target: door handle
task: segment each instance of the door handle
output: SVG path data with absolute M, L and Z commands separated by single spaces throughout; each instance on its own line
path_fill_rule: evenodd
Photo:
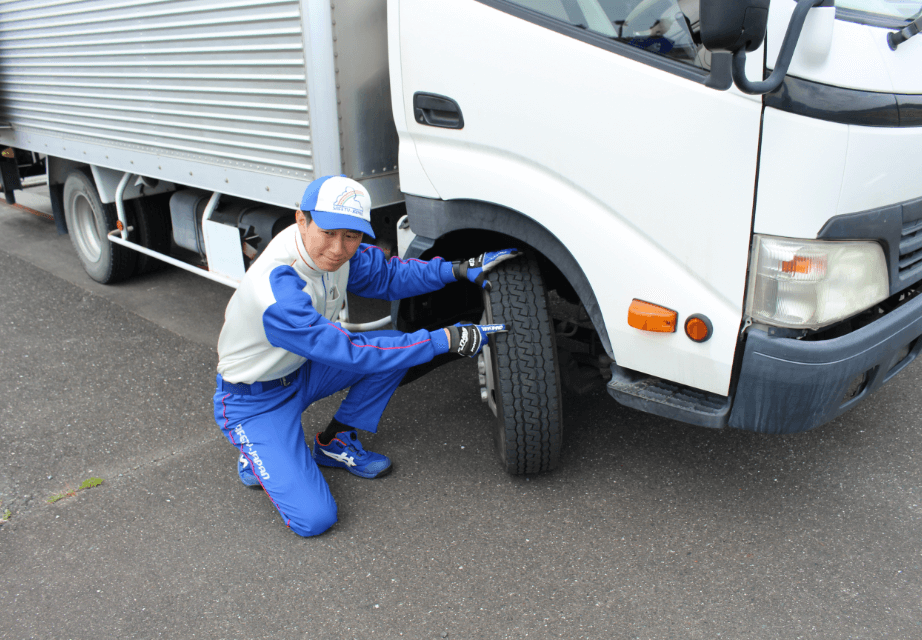
M 453 99 L 436 94 L 416 92 L 413 97 L 413 103 L 415 120 L 420 124 L 444 128 L 457 129 L 462 129 L 464 125 L 463 117 L 459 105 Z

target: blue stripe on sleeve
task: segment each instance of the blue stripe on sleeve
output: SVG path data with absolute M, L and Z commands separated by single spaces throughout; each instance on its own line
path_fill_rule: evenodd
M 370 373 L 409 367 L 427 362 L 442 351 L 442 346 L 433 345 L 430 332 L 423 330 L 399 336 L 351 333 L 326 319 L 313 307 L 310 295 L 303 291 L 306 283 L 291 266 L 280 266 L 273 270 L 268 278 L 276 302 L 265 310 L 262 318 L 264 330 L 270 344 L 314 361 L 347 370 Z

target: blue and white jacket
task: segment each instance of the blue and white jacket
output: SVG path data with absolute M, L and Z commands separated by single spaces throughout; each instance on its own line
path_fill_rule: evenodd
M 247 272 L 226 310 L 225 321 L 218 343 L 218 372 L 224 380 L 233 383 L 250 383 L 276 379 L 295 372 L 307 359 L 342 369 L 370 373 L 409 367 L 427 362 L 449 349 L 443 329 L 432 332 L 424 330 L 398 336 L 350 333 L 334 322 L 343 307 L 347 291 L 364 297 L 391 300 L 427 293 L 455 281 L 450 264 L 439 257 L 429 261 L 387 259 L 379 248 L 363 243 L 350 261 L 334 272 L 321 271 L 310 258 L 296 225 L 292 225 L 277 235 Z

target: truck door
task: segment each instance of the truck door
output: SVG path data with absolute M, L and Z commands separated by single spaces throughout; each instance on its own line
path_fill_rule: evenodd
M 401 136 L 401 184 L 403 192 L 442 199 L 472 199 L 499 204 L 535 219 L 555 234 L 579 261 L 597 296 L 619 365 L 726 396 L 742 310 L 749 247 L 762 104 L 733 90 L 721 91 L 706 87 L 711 55 L 699 45 L 697 0 L 400 0 L 390 5 L 390 37 L 399 34 L 399 47 L 391 46 L 391 63 L 397 125 Z M 681 333 L 650 335 L 627 326 L 627 310 L 634 297 L 679 310 L 680 320 L 694 313 L 706 314 L 714 324 L 713 340 L 697 345 Z M 458 105 L 463 129 L 420 120 L 414 109 L 414 95 L 420 92 L 450 98 Z M 749 55 L 761 67 L 761 53 Z

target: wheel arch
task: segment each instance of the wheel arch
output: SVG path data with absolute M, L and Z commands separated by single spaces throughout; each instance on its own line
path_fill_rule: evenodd
M 406 195 L 406 205 L 411 229 L 417 236 L 408 249 L 406 258 L 429 258 L 439 255 L 447 259 L 464 259 L 479 251 L 502 248 L 512 240 L 521 248 L 528 248 L 537 254 L 542 272 L 550 289 L 567 286 L 575 293 L 586 310 L 609 357 L 614 355 L 601 310 L 593 289 L 578 261 L 564 244 L 545 227 L 524 213 L 494 203 L 472 200 L 440 200 Z M 395 302 L 394 317 L 400 317 L 400 302 Z
M 66 235 L 68 230 L 64 212 L 63 187 L 67 177 L 72 171 L 82 168 L 89 172 L 89 164 L 77 162 L 53 156 L 46 156 L 46 171 L 53 216 L 59 235 Z
M 49 185 L 63 185 L 68 175 L 76 169 L 83 169 L 87 172 L 91 171 L 89 163 L 83 163 L 52 156 L 47 156 L 47 174 Z

